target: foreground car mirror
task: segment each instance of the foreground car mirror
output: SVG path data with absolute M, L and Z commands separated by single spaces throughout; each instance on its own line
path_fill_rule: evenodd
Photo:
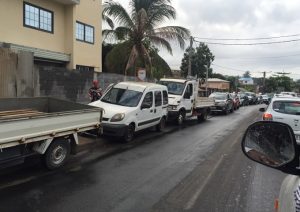
M 263 121 L 259 121 L 249 126 L 244 135 L 242 142 L 242 149 L 245 155 L 252 160 L 259 163 L 282 171 L 289 174 L 300 175 L 299 162 L 299 147 L 296 142 L 294 134 L 292 128 L 288 125 L 283 123 L 275 122 Z
M 261 112 L 265 112 L 267 110 L 264 108 L 260 108 L 259 111 Z

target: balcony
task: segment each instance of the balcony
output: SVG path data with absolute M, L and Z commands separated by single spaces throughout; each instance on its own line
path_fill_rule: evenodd
M 80 4 L 80 0 L 52 0 L 62 4 L 69 5 Z

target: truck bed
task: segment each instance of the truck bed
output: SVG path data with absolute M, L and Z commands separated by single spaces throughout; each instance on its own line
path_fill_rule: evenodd
M 50 138 L 62 136 L 74 133 L 88 130 L 98 128 L 100 125 L 102 117 L 102 109 L 90 106 L 57 99 L 48 97 L 39 97 L 35 98 L 10 98 L 0 99 L 0 149 L 33 142 Z
M 197 97 L 195 100 L 195 108 L 204 108 L 211 107 L 215 105 L 215 103 L 214 99 L 206 97 Z

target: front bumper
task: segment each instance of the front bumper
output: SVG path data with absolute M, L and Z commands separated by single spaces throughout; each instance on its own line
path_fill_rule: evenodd
M 120 137 L 124 135 L 126 131 L 128 126 L 124 124 L 116 124 L 102 123 L 103 131 L 103 135 L 113 136 Z

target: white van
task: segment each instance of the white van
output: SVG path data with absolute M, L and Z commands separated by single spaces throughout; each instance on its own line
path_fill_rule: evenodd
M 164 128 L 167 116 L 168 100 L 168 94 L 166 86 L 151 83 L 139 82 L 121 82 L 112 86 L 104 95 L 100 100 L 90 103 L 90 105 L 99 107 L 104 109 L 102 123 L 104 135 L 123 137 L 127 142 L 132 140 L 135 132 L 151 127 L 156 126 L 157 131 L 161 131 Z

